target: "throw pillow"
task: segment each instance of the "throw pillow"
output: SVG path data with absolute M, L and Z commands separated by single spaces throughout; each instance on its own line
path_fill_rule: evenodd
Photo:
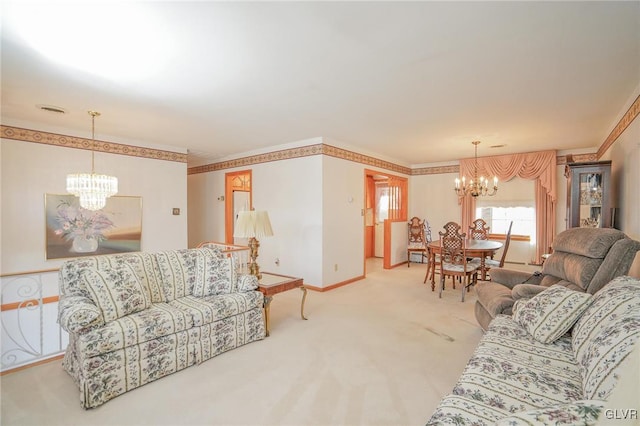
M 547 344 L 557 340 L 569 330 L 591 303 L 592 296 L 587 293 L 577 292 L 560 285 L 553 285 L 530 299 L 518 299 L 514 305 L 513 319 L 528 331 L 537 341 Z
M 259 282 L 256 276 L 247 274 L 243 274 L 238 276 L 238 292 L 244 292 L 251 291 L 257 289 Z
M 608 400 L 611 393 L 615 387 L 621 374 L 621 364 L 633 351 L 636 346 L 640 345 L 640 279 L 625 276 L 621 276 L 614 279 L 593 295 L 593 303 L 584 313 L 575 326 L 572 335 L 572 347 L 574 355 L 580 367 L 585 398 L 593 398 Z
M 141 311 L 150 307 L 150 303 L 139 278 L 132 268 L 126 264 L 119 268 L 87 269 L 83 271 L 82 278 L 91 298 L 101 311 L 105 322 L 109 322 L 133 313 Z

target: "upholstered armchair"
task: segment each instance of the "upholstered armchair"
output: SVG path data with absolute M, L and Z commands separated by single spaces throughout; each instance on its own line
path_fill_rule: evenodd
M 553 252 L 545 261 L 541 272 L 534 274 L 506 269 L 495 269 L 491 271 L 492 282 L 481 282 L 476 286 L 477 298 L 475 309 L 475 315 L 482 328 L 486 330 L 492 319 L 499 314 L 511 314 L 514 302 L 519 298 L 529 298 L 554 284 L 559 284 L 574 290 L 586 292 L 593 294 L 603 287 L 615 277 L 627 274 L 640 247 L 640 242 L 630 239 L 623 233 L 615 229 L 603 228 L 572 228 L 557 235 L 553 245 Z

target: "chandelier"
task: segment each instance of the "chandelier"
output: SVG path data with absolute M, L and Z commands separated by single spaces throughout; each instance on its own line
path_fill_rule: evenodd
M 465 175 L 460 181 L 459 177 L 455 179 L 455 191 L 458 196 L 462 197 L 469 193 L 472 197 L 485 196 L 491 196 L 495 195 L 498 189 L 498 179 L 494 175 L 492 191 L 490 193 L 488 188 L 489 184 L 487 179 L 482 176 L 478 177 L 477 147 L 480 141 L 473 141 L 472 143 L 475 147 L 475 159 L 473 176 L 467 184 Z
M 95 111 L 87 111 L 92 118 L 92 133 L 91 158 L 92 164 L 91 169 L 91 173 L 80 173 L 67 175 L 66 183 L 67 191 L 80 198 L 80 206 L 85 209 L 94 211 L 99 210 L 105 207 L 107 198 L 115 195 L 118 191 L 118 180 L 116 177 L 99 174 L 95 174 L 94 166 L 95 128 L 95 117 L 101 114 Z

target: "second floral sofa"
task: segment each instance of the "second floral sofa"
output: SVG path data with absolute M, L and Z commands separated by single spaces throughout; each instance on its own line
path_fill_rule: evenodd
M 81 403 L 84 408 L 95 407 L 119 395 L 167 375 L 211 358 L 224 352 L 265 337 L 265 324 L 263 314 L 263 294 L 258 291 L 255 276 L 237 274 L 234 258 L 217 249 L 203 248 L 149 253 L 132 253 L 104 256 L 85 257 L 64 262 L 59 274 L 60 299 L 59 304 L 59 323 L 70 335 L 63 365 L 79 386 Z
M 613 412 L 619 415 L 624 412 L 637 416 L 637 411 L 628 411 L 635 408 L 627 402 L 620 403 L 620 395 L 630 393 L 637 396 L 639 391 L 637 377 L 640 348 L 640 279 L 623 276 L 613 280 L 593 295 L 569 289 L 561 285 L 553 285 L 530 299 L 521 299 L 516 302 L 513 316 L 499 315 L 492 321 L 451 393 L 443 398 L 427 425 L 498 425 L 503 426 L 548 424 L 561 425 L 592 425 L 601 420 L 604 425 Z M 628 380 L 624 387 L 620 385 L 624 378 Z M 631 391 L 625 386 L 630 379 Z

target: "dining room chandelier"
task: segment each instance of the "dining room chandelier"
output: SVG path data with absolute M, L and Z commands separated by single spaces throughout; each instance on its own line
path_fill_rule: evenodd
M 489 192 L 489 180 L 483 176 L 478 177 L 478 169 L 477 148 L 481 141 L 473 141 L 472 143 L 475 147 L 475 156 L 473 176 L 471 178 L 468 183 L 465 176 L 463 175 L 462 179 L 456 178 L 455 181 L 455 187 L 454 189 L 459 197 L 462 197 L 469 193 L 472 197 L 485 196 L 492 196 L 496 194 L 498 189 L 498 181 L 497 176 L 494 176 L 493 181 L 493 186 L 491 192 Z
M 106 203 L 106 199 L 114 195 L 118 192 L 118 181 L 117 177 L 101 174 L 96 174 L 94 165 L 95 163 L 95 117 L 101 114 L 95 111 L 87 111 L 92 118 L 91 164 L 91 173 L 79 173 L 67 175 L 66 184 L 67 192 L 79 197 L 80 206 L 85 209 L 93 211 L 99 210 L 105 207 Z

